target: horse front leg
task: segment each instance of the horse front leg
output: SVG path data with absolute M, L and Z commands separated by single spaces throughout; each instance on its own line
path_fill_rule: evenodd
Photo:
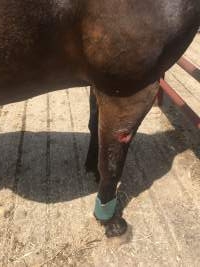
M 100 175 L 100 180 L 98 194 L 96 200 L 94 215 L 99 220 L 106 225 L 106 235 L 109 237 L 121 235 L 126 231 L 127 225 L 124 219 L 118 216 L 114 216 L 115 214 L 117 202 L 117 186 L 121 177 L 129 145 L 139 126 L 145 116 L 152 106 L 159 87 L 157 83 L 156 83 L 129 97 L 110 97 L 101 92 L 96 89 L 95 92 L 99 109 L 99 130 L 98 134 L 99 142 L 99 158 L 98 167 Z

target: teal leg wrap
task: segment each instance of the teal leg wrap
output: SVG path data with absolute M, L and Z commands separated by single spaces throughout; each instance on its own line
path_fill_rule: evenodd
M 107 203 L 105 204 L 101 204 L 101 202 L 99 198 L 97 196 L 96 200 L 94 213 L 97 219 L 105 221 L 111 219 L 113 216 L 114 215 L 117 203 L 117 198 L 115 198 Z

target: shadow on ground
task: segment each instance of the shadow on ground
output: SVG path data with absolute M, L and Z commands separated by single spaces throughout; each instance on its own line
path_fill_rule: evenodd
M 86 175 L 84 168 L 84 161 L 86 157 L 88 142 L 89 144 L 89 134 L 85 133 L 80 133 L 40 132 L 36 133 L 30 132 L 16 132 L 10 133 L 0 134 L 0 191 L 4 188 L 8 188 L 24 198 L 38 202 L 53 203 L 68 201 L 89 195 L 97 191 L 98 186 L 95 181 L 93 175 Z M 131 145 L 128 156 L 121 184 L 119 188 L 122 209 L 127 205 L 130 200 L 149 188 L 155 180 L 162 178 L 171 169 L 174 158 L 180 153 L 191 148 L 199 159 L 200 157 L 195 145 L 189 144 L 184 139 L 179 131 L 174 130 L 165 132 L 157 133 L 153 135 L 149 135 L 138 133 Z

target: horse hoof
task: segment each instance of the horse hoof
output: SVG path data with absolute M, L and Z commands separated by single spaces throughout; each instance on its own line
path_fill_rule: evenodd
M 126 231 L 128 226 L 127 225 L 126 221 L 122 218 L 120 217 L 116 217 L 112 219 L 112 220 L 105 224 L 105 233 L 108 238 L 115 237 L 123 235 Z

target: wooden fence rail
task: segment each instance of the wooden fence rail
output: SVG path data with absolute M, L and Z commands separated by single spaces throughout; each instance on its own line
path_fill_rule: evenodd
M 158 101 L 158 106 L 162 106 L 164 94 L 165 94 L 171 99 L 174 104 L 178 106 L 181 111 L 185 114 L 194 125 L 197 129 L 200 129 L 200 118 L 188 105 L 176 92 L 164 79 L 160 79 L 160 90 L 157 97 Z M 200 70 L 190 62 L 183 57 L 176 63 L 195 79 L 199 82 L 200 82 Z

